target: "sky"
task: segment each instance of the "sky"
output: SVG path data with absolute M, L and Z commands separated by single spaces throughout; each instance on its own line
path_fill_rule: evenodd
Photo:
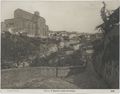
M 41 14 L 39 15 L 43 17 L 46 19 L 46 23 L 49 27 L 50 30 L 57 31 L 64 30 L 72 32 L 73 31 L 79 32 L 92 33 L 96 32 L 95 29 L 96 26 L 102 23 L 102 20 L 100 16 L 100 10 L 103 5 L 102 6 L 102 1 L 43 1 L 36 1 L 32 0 L 34 1 L 2 1 L 1 6 L 1 17 L 3 22 L 5 18 L 6 19 L 9 19 L 14 18 L 14 10 L 18 8 L 22 9 L 31 13 L 34 13 L 34 11 L 37 11 Z M 112 1 L 108 1 L 106 2 L 107 6 L 107 9 L 112 10 L 116 9 L 119 5 L 118 1 L 115 0 L 114 2 Z

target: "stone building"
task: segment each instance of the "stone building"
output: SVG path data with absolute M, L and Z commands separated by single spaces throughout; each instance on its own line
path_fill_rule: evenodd
M 16 9 L 14 12 L 14 18 L 12 19 L 7 19 L 3 22 L 2 23 L 2 31 L 4 31 L 8 30 L 13 31 L 13 33 L 17 32 L 22 33 L 24 33 L 29 36 L 33 36 L 40 37 L 47 36 L 48 34 L 49 29 L 47 25 L 46 26 L 46 22 L 44 18 L 39 15 L 39 12 L 35 11 L 37 12 L 34 12 L 34 14 L 28 12 L 21 9 Z

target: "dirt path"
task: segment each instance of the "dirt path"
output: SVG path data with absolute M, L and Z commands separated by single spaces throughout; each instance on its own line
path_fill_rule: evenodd
M 73 83 L 79 87 L 79 88 L 84 89 L 103 89 L 108 88 L 108 86 L 105 81 L 101 79 L 95 71 L 91 62 L 88 62 L 87 67 L 84 72 L 78 73 L 80 74 L 73 75 L 69 77 L 68 76 L 65 80 L 71 83 Z
M 103 89 L 108 88 L 108 87 L 104 81 L 100 78 L 99 77 L 95 71 L 94 70 L 93 66 L 91 62 L 90 61 L 87 65 L 87 67 L 84 71 L 79 73 L 75 75 L 72 75 L 66 78 L 52 78 L 34 79 L 28 82 L 21 87 L 24 88 L 29 88 L 33 89 L 31 88 L 47 89 Z
M 46 78 L 42 80 L 40 79 L 35 79 L 26 83 L 27 84 L 23 84 L 25 85 L 20 87 L 22 88 L 33 89 L 38 89 L 36 88 L 41 89 L 78 89 L 79 87 L 71 83 L 59 78 Z

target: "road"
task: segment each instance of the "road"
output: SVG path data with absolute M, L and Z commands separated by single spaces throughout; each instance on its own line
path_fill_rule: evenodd
M 99 76 L 95 71 L 91 62 L 86 63 L 88 64 L 86 68 L 83 72 L 79 73 L 80 74 L 73 75 L 67 78 L 65 78 L 65 80 L 71 83 L 73 83 L 79 87 L 79 88 L 84 89 L 104 89 L 109 88 L 105 81 L 101 78 Z
M 30 81 L 24 84 L 25 85 L 20 88 L 32 88 L 47 89 L 107 89 L 108 87 L 104 80 L 102 80 L 94 70 L 93 66 L 91 62 L 89 62 L 85 70 L 79 73 L 69 76 L 65 78 L 44 78 L 40 79 L 42 78 L 38 79 L 40 78 L 37 79 L 33 79 Z

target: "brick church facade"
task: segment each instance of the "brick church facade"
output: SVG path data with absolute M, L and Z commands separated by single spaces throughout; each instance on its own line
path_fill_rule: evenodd
M 2 23 L 2 31 L 11 31 L 15 33 L 16 32 L 23 33 L 29 36 L 38 37 L 47 36 L 49 31 L 49 29 L 47 25 L 46 26 L 46 22 L 44 18 L 40 16 L 39 17 L 39 12 L 34 12 L 34 14 L 27 12 L 21 9 L 16 9 L 14 12 L 14 18 L 12 19 L 7 19 L 3 22 Z

